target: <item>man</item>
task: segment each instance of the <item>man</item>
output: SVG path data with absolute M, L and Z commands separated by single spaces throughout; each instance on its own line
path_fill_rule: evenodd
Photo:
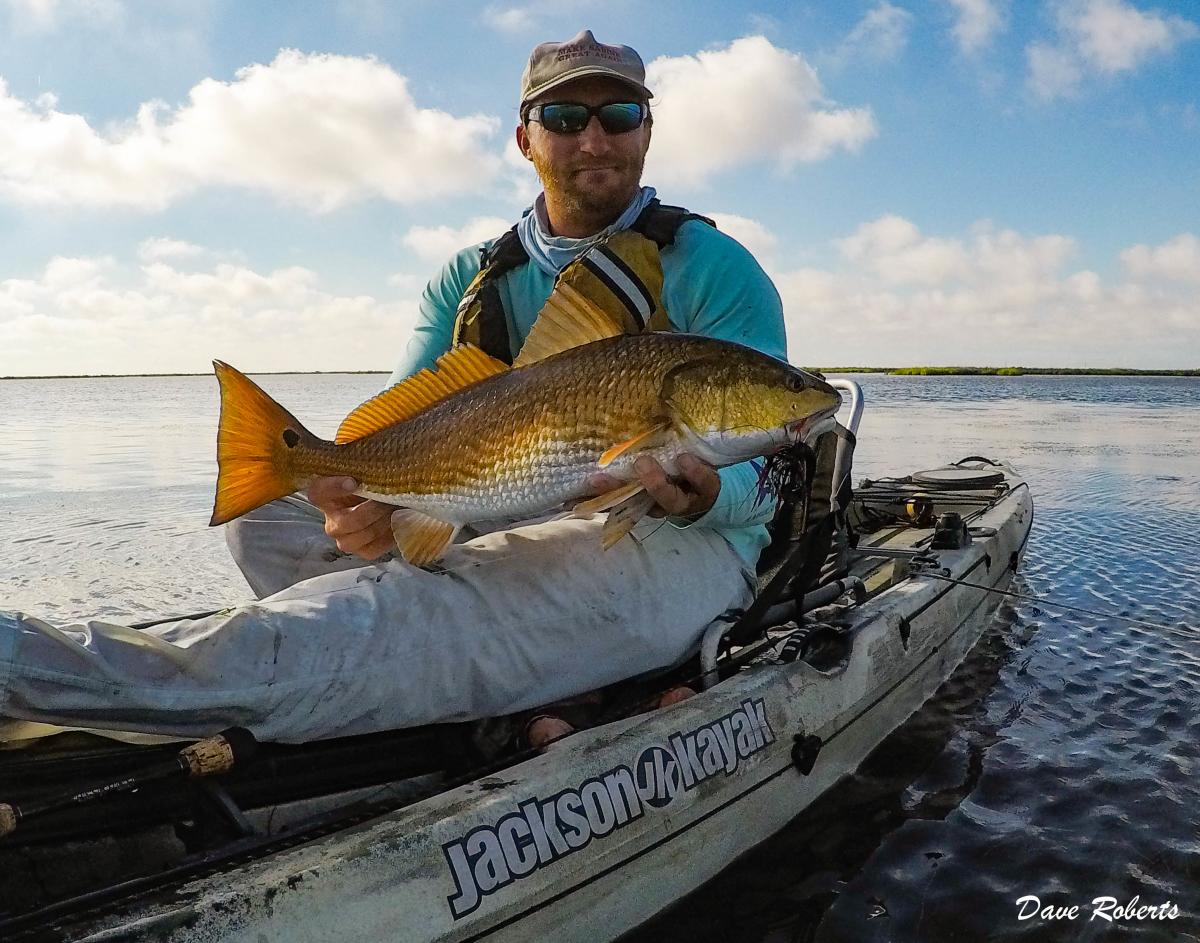
M 510 326 L 523 341 L 564 264 L 575 259 L 591 239 L 614 226 L 629 225 L 654 196 L 653 189 L 640 187 L 642 169 L 651 138 L 652 120 L 641 58 L 629 47 L 598 44 L 589 30 L 564 43 L 546 43 L 535 48 L 522 80 L 521 121 L 516 130 L 517 146 L 536 169 L 545 191 L 517 228 L 531 261 L 506 277 Z M 665 294 L 672 328 L 745 343 L 787 359 L 780 300 L 765 274 L 743 249 L 699 222 L 684 224 L 679 245 L 664 252 Z M 460 251 L 424 291 L 419 322 L 403 360 L 391 377 L 394 384 L 432 363 L 451 346 L 455 312 L 466 289 L 479 270 L 481 245 Z M 389 523 L 392 506 L 347 495 L 355 485 L 345 479 L 326 479 L 310 487 L 309 498 L 326 516 L 326 531 L 340 550 L 370 561 L 396 548 Z M 661 510 L 687 521 L 711 510 L 721 491 L 722 475 L 688 455 L 679 464 L 685 480 L 673 483 L 651 457 L 639 461 L 639 476 Z M 631 100 L 644 108 L 644 120 L 631 130 L 609 134 L 596 116 L 579 132 L 553 131 L 529 114 L 541 105 L 568 102 L 592 108 Z M 728 536 L 738 547 L 742 560 L 752 568 L 766 535 L 760 528 L 742 526 L 763 520 L 761 513 L 710 520 L 708 525 L 730 523 Z M 727 472 L 743 499 L 750 469 L 743 467 Z M 253 561 L 234 550 L 252 582 L 258 577 Z M 600 474 L 593 481 L 598 492 L 613 484 Z M 710 259 L 731 282 L 719 286 Z
M 392 507 L 352 496 L 356 483 L 339 477 L 316 481 L 307 496 L 275 502 L 229 525 L 229 546 L 261 602 L 199 620 L 172 623 L 141 633 L 97 622 L 59 630 L 26 616 L 0 614 L 0 716 L 199 736 L 238 723 L 267 740 L 297 741 L 523 711 L 677 663 L 694 651 L 707 624 L 752 597 L 754 566 L 774 507 L 758 495 L 757 469 L 748 464 L 716 471 L 693 457 L 679 462 L 682 479 L 672 482 L 653 459 L 641 459 L 635 468 L 666 519 L 645 521 L 609 551 L 600 548 L 601 520 L 557 519 L 505 523 L 451 548 L 435 572 L 414 568 L 395 556 L 389 519 Z M 393 382 L 429 366 L 456 341 L 471 340 L 510 361 L 558 279 L 576 279 L 658 328 L 700 333 L 745 343 L 782 358 L 786 348 L 779 297 L 747 251 L 703 220 L 660 209 L 639 181 L 653 126 L 642 60 L 630 47 L 602 45 L 586 30 L 568 42 L 536 46 L 523 76 L 517 144 L 536 169 L 545 190 L 511 235 L 464 251 L 452 258 L 424 292 L 419 321 Z M 596 475 L 598 493 L 613 484 Z

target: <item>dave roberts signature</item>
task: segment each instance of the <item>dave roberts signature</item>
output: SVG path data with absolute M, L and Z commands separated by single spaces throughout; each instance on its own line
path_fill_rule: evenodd
M 1046 920 L 1076 920 L 1085 915 L 1087 906 L 1091 908 L 1088 921 L 1099 919 L 1110 922 L 1156 920 L 1175 920 L 1179 915 L 1178 907 L 1170 901 L 1157 905 L 1142 905 L 1138 895 L 1122 905 L 1115 897 L 1103 896 L 1094 898 L 1089 905 L 1043 905 L 1039 897 L 1032 895 L 1025 895 L 1016 900 L 1019 920 L 1039 919 Z

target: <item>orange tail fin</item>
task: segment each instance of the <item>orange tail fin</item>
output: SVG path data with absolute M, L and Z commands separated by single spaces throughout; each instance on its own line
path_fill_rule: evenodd
M 311 442 L 315 439 L 293 416 L 280 406 L 252 381 L 233 367 L 214 360 L 214 369 L 220 385 L 221 406 L 217 443 L 218 476 L 214 506 L 210 526 L 222 524 L 292 492 L 298 487 L 289 454 L 301 442 Z

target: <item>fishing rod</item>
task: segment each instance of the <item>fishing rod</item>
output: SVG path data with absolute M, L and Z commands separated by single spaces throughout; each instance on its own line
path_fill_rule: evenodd
M 916 570 L 910 573 L 910 577 L 926 577 L 957 585 L 973 588 L 1008 597 L 1036 603 L 1044 606 L 1093 616 L 1121 621 L 1142 627 L 1164 632 L 1177 631 L 1180 627 L 1194 631 L 1196 627 L 1182 623 L 1178 625 L 1167 625 L 1129 617 L 1113 612 L 1101 611 L 1059 602 L 1042 596 L 1002 589 L 949 576 L 945 574 L 926 570 Z
M 19 802 L 0 802 L 0 839 L 16 831 L 20 822 L 69 807 L 83 805 L 112 795 L 133 791 L 156 781 L 179 777 L 199 779 L 229 772 L 236 765 L 244 765 L 252 761 L 257 751 L 257 742 L 250 732 L 241 728 L 230 728 L 219 734 L 187 745 L 172 757 L 152 763 L 117 779 L 94 782 L 84 787 L 42 798 L 34 798 Z

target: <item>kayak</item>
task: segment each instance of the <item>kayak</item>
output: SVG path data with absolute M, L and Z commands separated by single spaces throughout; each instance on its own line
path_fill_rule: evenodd
M 842 510 L 856 539 L 835 540 L 822 579 L 760 612 L 766 630 L 741 639 L 736 631 L 711 630 L 692 669 L 695 696 L 663 708 L 638 707 L 535 750 L 494 758 L 487 766 L 456 763 L 463 732 L 452 725 L 301 746 L 266 745 L 244 770 L 195 782 L 174 775 L 179 744 L 133 745 L 70 732 L 0 754 L 0 803 L 16 795 L 31 809 L 44 795 L 59 795 L 63 809 L 18 824 L 0 845 L 0 937 L 6 940 L 340 940 L 486 941 L 615 939 L 679 900 L 782 828 L 850 773 L 946 681 L 988 625 L 1020 564 L 1034 516 L 1030 489 L 1010 465 L 975 457 L 945 467 L 860 484 Z

